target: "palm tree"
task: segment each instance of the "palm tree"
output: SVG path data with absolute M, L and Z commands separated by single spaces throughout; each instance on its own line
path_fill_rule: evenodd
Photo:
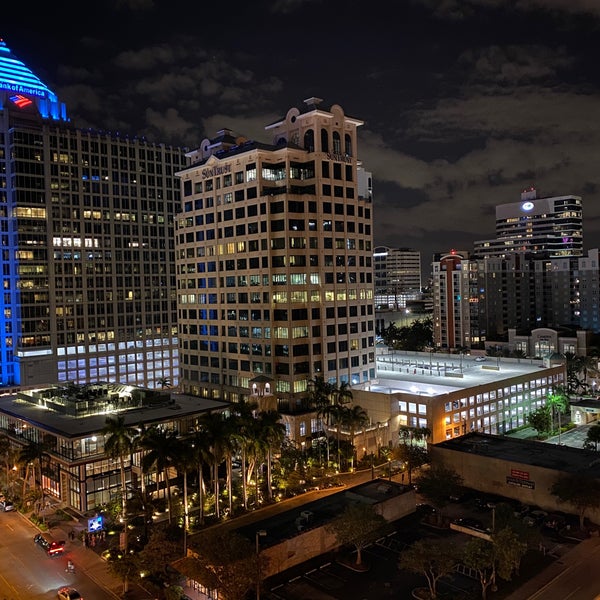
M 431 435 L 431 430 L 426 427 L 418 427 L 400 426 L 398 433 L 401 443 L 405 444 L 414 445 L 416 441 L 417 444 L 427 440 Z
M 5 434 L 0 437 L 0 455 L 2 458 L 6 471 L 5 491 L 8 495 L 12 493 L 11 471 L 19 458 L 19 452 L 16 448 L 12 446 L 10 440 Z
M 200 417 L 199 422 L 202 429 L 206 434 L 210 450 L 213 475 L 213 489 L 215 500 L 215 516 L 220 519 L 220 504 L 219 467 L 224 460 L 226 439 L 229 435 L 229 431 L 223 412 L 206 413 Z
M 128 544 L 127 535 L 128 531 L 126 503 L 127 499 L 127 494 L 125 468 L 125 458 L 129 457 L 130 462 L 133 448 L 133 439 L 135 435 L 135 430 L 125 425 L 125 421 L 124 416 L 118 416 L 115 418 L 108 417 L 105 422 L 105 425 L 101 433 L 104 437 L 104 449 L 105 453 L 108 457 L 119 461 L 121 485 L 121 493 L 123 528 L 122 549 L 127 552 Z M 124 591 L 127 591 L 127 579 L 124 582 Z
M 237 440 L 234 434 L 237 430 L 239 423 L 238 415 L 230 414 L 225 420 L 225 425 L 226 433 L 223 439 L 222 446 L 224 459 L 225 461 L 227 478 L 226 478 L 228 501 L 229 514 L 232 514 L 233 508 L 233 491 L 232 487 L 233 479 L 233 467 L 232 462 L 234 454 L 237 452 L 238 444 Z
M 560 442 L 561 425 L 560 416 L 566 409 L 569 405 L 569 398 L 568 393 L 563 386 L 555 386 L 552 392 L 547 396 L 546 403 L 551 409 L 552 425 L 552 431 L 554 431 L 554 412 L 556 411 L 558 417 L 559 441 Z
M 338 466 L 341 470 L 340 439 L 340 431 L 341 427 L 344 423 L 345 413 L 347 409 L 347 405 L 353 398 L 352 392 L 347 381 L 343 381 L 341 384 L 333 389 L 332 395 L 334 403 L 329 408 L 330 414 L 333 416 L 336 427 Z
M 276 411 L 264 411 L 259 413 L 258 418 L 258 427 L 259 435 L 266 450 L 267 472 L 267 491 L 268 499 L 272 501 L 272 453 L 275 448 L 281 448 L 285 435 L 285 427 L 281 422 L 281 415 Z
M 148 431 L 140 443 L 141 446 L 146 452 L 142 460 L 142 467 L 143 471 L 148 471 L 154 467 L 157 472 L 157 491 L 162 477 L 165 485 L 165 491 L 168 501 L 168 519 L 170 524 L 172 520 L 172 505 L 171 488 L 169 474 L 169 469 L 174 465 L 179 447 L 177 433 L 173 431 L 166 431 L 157 427 L 153 426 Z
M 340 440 L 341 428 L 344 423 L 345 414 L 348 409 L 346 406 L 339 404 L 334 404 L 329 407 L 329 413 L 336 428 L 337 454 L 337 461 L 338 469 L 342 470 L 341 469 L 341 461 Z
M 335 386 L 325 381 L 322 376 L 309 381 L 309 399 L 312 405 L 316 410 L 316 415 L 320 422 L 320 428 L 325 434 L 326 442 L 326 461 L 329 466 L 329 450 L 328 433 L 323 424 L 323 418 L 326 417 L 326 425 L 329 426 L 330 412 L 329 408 L 332 406 L 332 396 L 335 389 Z M 320 442 L 319 444 L 319 457 L 320 455 Z
M 144 449 L 141 443 L 148 431 L 144 423 L 140 422 L 136 428 L 134 429 L 135 433 L 132 439 L 132 445 L 135 452 L 139 451 L 141 455 L 140 460 L 140 484 L 142 497 L 145 497 L 146 479 L 146 475 L 143 470 L 142 465 L 142 461 L 144 454 Z
M 204 465 L 211 463 L 211 457 L 209 441 L 205 432 L 199 429 L 195 429 L 191 436 L 188 436 L 188 445 L 192 454 L 198 473 L 199 516 L 200 525 L 204 525 L 204 493 L 205 489 L 203 471 Z
M 354 439 L 356 430 L 364 427 L 370 422 L 368 414 L 365 409 L 358 405 L 354 405 L 346 410 L 343 416 L 345 423 L 349 428 L 350 432 L 350 440 L 352 449 L 351 462 L 351 468 L 354 469 L 354 452 L 355 448 L 354 443 Z
M 159 385 L 162 389 L 166 388 L 170 388 L 171 386 L 170 378 L 166 377 L 161 377 L 156 380 L 157 385 Z
M 18 462 L 25 465 L 25 472 L 22 495 L 23 499 L 25 498 L 26 486 L 31 476 L 33 476 L 33 491 L 36 499 L 42 498 L 42 505 L 43 503 L 42 468 L 42 464 L 47 455 L 44 444 L 31 441 L 24 447 L 20 450 Z
M 232 438 L 235 443 L 236 450 L 240 452 L 241 456 L 241 472 L 242 492 L 244 508 L 247 509 L 247 502 L 248 498 L 247 487 L 248 482 L 247 465 L 248 448 L 254 443 L 254 438 L 256 434 L 255 420 L 254 413 L 258 407 L 258 404 L 254 402 L 248 402 L 241 400 L 234 405 L 233 412 L 237 418 L 234 429 L 232 432 Z
M 342 405 L 345 405 L 351 402 L 353 398 L 353 395 L 348 382 L 344 380 L 333 392 L 335 403 Z
M 177 439 L 173 445 L 172 449 L 174 454 L 172 458 L 172 463 L 180 474 L 183 476 L 183 513 L 184 537 L 190 528 L 190 524 L 188 502 L 188 475 L 196 465 L 196 460 L 192 446 L 185 440 Z

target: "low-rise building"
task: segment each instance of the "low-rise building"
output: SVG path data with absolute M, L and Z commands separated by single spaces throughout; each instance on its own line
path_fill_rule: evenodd
M 104 454 L 106 438 L 102 433 L 108 418 L 123 417 L 125 426 L 139 429 L 158 426 L 165 430 L 185 434 L 196 427 L 199 417 L 205 413 L 224 410 L 229 403 L 172 393 L 168 390 L 154 390 L 121 384 L 102 383 L 83 386 L 71 385 L 57 385 L 22 391 L 14 395 L 0 397 L 0 432 L 6 436 L 15 451 L 35 443 L 43 453 L 46 463 L 41 475 L 44 493 L 54 497 L 66 506 L 82 514 L 96 509 L 119 493 L 121 488 L 118 459 L 111 459 Z M 139 452 L 134 452 L 131 457 L 125 457 L 126 481 L 136 488 L 142 474 Z M 147 482 L 151 490 L 154 483 L 150 478 Z
M 224 533 L 234 531 L 257 545 L 257 549 L 264 558 L 261 577 L 265 579 L 339 547 L 338 539 L 326 527 L 333 519 L 342 514 L 347 506 L 358 503 L 372 505 L 376 513 L 382 516 L 390 523 L 416 512 L 415 490 L 410 486 L 382 479 L 375 479 L 303 504 L 283 511 L 278 504 L 263 510 L 261 519 L 243 524 L 244 518 L 213 526 Z M 187 577 L 186 586 L 206 594 L 212 592 L 193 579 L 194 568 L 191 563 L 201 550 L 197 544 L 196 535 L 188 538 L 187 556 L 173 564 L 175 568 Z
M 561 511 L 578 515 L 578 509 L 558 500 L 550 491 L 551 487 L 561 476 L 576 475 L 600 480 L 600 463 L 598 452 L 531 440 L 518 439 L 511 437 L 473 433 L 462 437 L 445 441 L 430 447 L 431 465 L 442 465 L 453 469 L 462 477 L 464 486 L 483 492 L 514 499 L 524 504 L 537 506 L 547 511 Z M 586 510 L 585 516 L 595 523 L 600 523 L 600 508 Z
M 367 411 L 371 425 L 363 431 L 354 432 L 354 445 L 362 447 L 367 454 L 378 451 L 382 445 L 395 445 L 398 441 L 398 432 L 401 427 L 426 428 L 432 432 L 428 442 L 436 443 L 475 431 L 493 434 L 502 434 L 526 424 L 528 414 L 545 404 L 547 396 L 556 387 L 566 385 L 566 361 L 553 362 L 529 359 L 515 359 L 457 354 L 393 351 L 386 349 L 379 351 L 377 357 L 377 380 L 352 386 L 353 404 L 359 405 Z M 341 434 L 347 438 L 351 432 L 342 430 Z

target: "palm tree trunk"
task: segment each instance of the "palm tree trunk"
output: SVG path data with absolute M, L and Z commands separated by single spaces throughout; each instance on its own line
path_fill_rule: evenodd
M 271 456 L 272 452 L 270 446 L 267 451 L 267 482 L 268 490 L 267 492 L 269 500 L 272 500 L 272 489 L 271 482 L 272 478 L 271 465 Z
M 120 459 L 120 474 L 121 480 L 122 502 L 123 535 L 122 538 L 122 550 L 127 551 L 128 545 L 128 528 L 126 508 L 127 509 L 126 503 L 127 495 L 124 458 L 121 454 Z M 125 594 L 128 590 L 128 579 L 126 575 L 123 580 L 123 590 Z
M 259 503 L 259 473 L 260 461 L 257 459 L 255 463 L 255 483 L 256 505 L 258 509 Z
M 198 476 L 198 483 L 199 505 L 199 513 L 200 525 L 204 525 L 204 494 L 203 465 L 202 463 L 199 463 Z
M 231 515 L 233 511 L 232 500 L 232 466 L 231 455 L 228 455 L 226 463 L 227 469 L 227 478 L 228 496 L 228 500 L 229 514 Z
M 28 478 L 29 476 L 30 478 L 30 467 L 29 463 L 27 464 L 26 465 L 26 469 L 23 481 L 23 486 L 22 497 L 24 500 L 26 493 L 26 489 Z
M 247 486 L 246 478 L 247 476 L 246 453 L 245 445 L 242 446 L 241 465 L 242 488 L 244 509 L 247 510 L 248 506 L 247 501 L 248 501 Z
M 187 469 L 184 469 L 183 478 L 183 489 L 184 495 L 183 493 L 184 511 L 184 529 L 186 532 L 189 531 L 189 523 L 188 500 L 188 488 L 187 473 Z
M 219 495 L 220 497 L 219 489 L 218 466 L 216 460 L 213 466 L 214 472 L 213 471 L 214 483 L 215 507 L 215 514 L 218 520 L 220 517 L 220 502 Z
M 166 465 L 163 471 L 163 476 L 165 484 L 168 506 L 168 513 L 169 511 L 168 520 L 170 524 L 172 521 L 172 503 L 171 488 L 169 478 L 169 472 L 168 474 L 169 467 Z

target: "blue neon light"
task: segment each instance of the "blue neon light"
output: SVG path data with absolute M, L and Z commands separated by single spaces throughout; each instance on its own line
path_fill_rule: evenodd
M 14 56 L 4 41 L 0 37 L 0 91 L 7 91 L 15 95 L 26 95 L 35 103 L 42 117 L 68 121 L 64 104 L 59 102 L 56 94 L 45 85 L 24 63 Z

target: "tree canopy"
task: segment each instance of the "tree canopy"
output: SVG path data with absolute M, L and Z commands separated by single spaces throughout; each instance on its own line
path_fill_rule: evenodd
M 455 567 L 459 561 L 452 542 L 427 539 L 418 540 L 402 552 L 399 561 L 399 567 L 425 576 L 429 588 L 430 598 L 433 600 L 437 598 L 437 585 L 440 579 L 453 573 Z
M 356 550 L 356 565 L 362 565 L 362 549 L 379 537 L 382 529 L 386 526 L 387 522 L 384 517 L 378 514 L 371 504 L 355 503 L 347 506 L 343 513 L 326 525 L 326 530 L 334 534 L 337 540 L 340 545 L 352 545 Z
M 463 478 L 453 469 L 440 464 L 421 471 L 416 483 L 419 493 L 425 497 L 437 508 L 438 522 L 441 522 L 443 517 L 443 510 L 450 501 L 450 496 L 460 493 L 463 485 Z
M 248 592 L 255 587 L 258 570 L 258 558 L 250 541 L 236 532 L 222 532 L 215 530 L 205 530 L 199 537 L 193 559 L 189 561 L 191 574 L 193 578 L 207 588 L 219 591 L 219 596 L 229 600 L 238 600 L 245 597 Z
M 600 506 L 600 482 L 592 478 L 575 474 L 577 475 L 564 475 L 555 481 L 550 490 L 553 495 L 557 496 L 560 502 L 565 502 L 571 504 L 578 512 L 580 523 L 580 529 L 583 529 L 586 510 L 592 508 L 596 508 Z
M 542 406 L 528 415 L 527 420 L 528 424 L 537 431 L 539 435 L 549 432 L 552 426 L 552 422 L 550 408 L 547 406 Z
M 491 541 L 478 538 L 474 538 L 465 544 L 462 555 L 462 560 L 465 565 L 475 570 L 479 576 L 483 600 L 487 598 L 487 591 L 491 586 L 495 586 L 497 576 L 509 582 L 514 572 L 518 572 L 521 560 L 527 549 L 527 544 L 521 541 L 518 534 L 510 528 L 505 528 L 493 534 Z
M 386 345 L 394 349 L 414 351 L 420 351 L 433 346 L 433 322 L 431 318 L 425 318 L 416 320 L 407 326 L 399 327 L 393 323 L 382 331 L 381 335 Z
M 588 429 L 585 441 L 584 442 L 584 448 L 596 451 L 598 451 L 598 445 L 600 442 L 600 426 L 598 423 L 597 425 L 593 425 Z

